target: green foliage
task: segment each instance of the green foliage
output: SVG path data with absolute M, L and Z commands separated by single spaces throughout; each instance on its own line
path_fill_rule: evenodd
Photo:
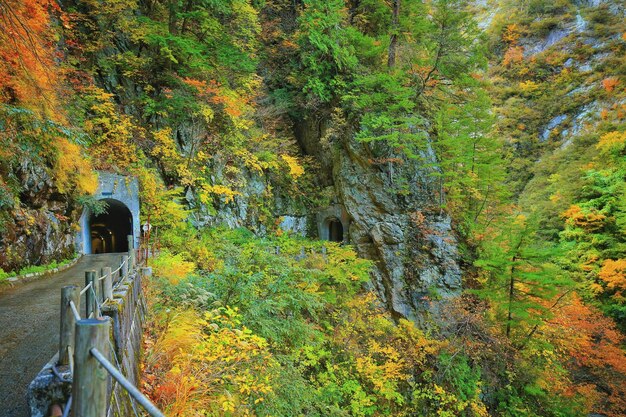
M 344 23 L 347 18 L 343 0 L 324 1 L 318 0 L 304 0 L 304 10 L 299 19 L 300 35 L 296 40 L 300 46 L 301 62 L 297 77 L 301 90 L 305 95 L 307 106 L 316 106 L 316 102 L 327 103 L 336 96 L 336 91 L 341 90 L 345 85 L 342 75 L 346 75 L 356 67 L 358 61 L 354 53 L 353 47 L 346 42 L 348 38 Z
M 217 231 L 200 236 L 199 247 L 211 242 L 212 256 L 217 259 L 227 259 L 214 271 L 192 278 L 185 284 L 171 289 L 170 298 L 190 303 L 192 299 L 190 293 L 211 294 L 222 306 L 236 306 L 240 311 L 247 325 L 275 346 L 287 351 L 302 347 L 316 339 L 316 332 L 307 320 L 318 316 L 322 308 L 329 303 L 338 303 L 354 296 L 362 283 L 368 279 L 369 262 L 355 258 L 353 251 L 330 245 L 327 257 L 328 263 L 324 262 L 321 252 L 321 244 L 282 238 L 277 241 L 259 241 L 243 231 Z M 301 261 L 295 261 L 292 257 L 297 258 L 303 246 L 306 253 L 316 249 L 317 254 L 311 254 Z M 200 305 L 207 306 L 208 300 L 201 298 Z M 281 256 L 274 255 L 276 247 L 280 248 Z M 178 261 L 172 258 L 169 262 L 175 265 Z M 189 246 L 187 238 L 184 245 Z
M 159 278 L 153 282 L 161 341 L 152 372 L 160 379 L 152 395 L 174 415 L 441 416 L 575 416 L 593 408 L 580 400 L 618 404 L 620 390 L 582 369 L 592 362 L 608 374 L 619 368 L 618 350 L 607 349 L 603 337 L 580 318 L 597 317 L 566 296 L 575 290 L 618 320 L 625 319 L 625 179 L 623 24 L 608 5 L 586 8 L 568 0 L 488 1 L 495 13 L 486 41 L 465 1 L 285 0 L 122 1 L 70 0 L 62 3 L 67 15 L 60 15 L 60 57 L 67 80 L 69 118 L 84 134 L 20 108 L 3 106 L 0 113 L 4 149 L 0 149 L 0 231 L 13 226 L 14 216 L 26 203 L 19 179 L 23 166 L 54 179 L 59 195 L 98 213 L 105 208 L 88 195 L 96 184 L 89 165 L 139 177 L 143 215 L 158 231 L 161 253 L 152 261 Z M 275 204 L 287 201 L 304 214 L 328 205 L 335 198 L 330 175 L 319 181 L 315 160 L 296 157 L 295 136 L 308 152 L 318 138 L 319 145 L 354 150 L 375 168 L 387 169 L 393 185 L 384 191 L 399 201 L 407 200 L 419 173 L 428 172 L 429 209 L 448 212 L 463 243 L 467 282 L 479 297 L 455 324 L 441 323 L 441 334 L 427 335 L 405 319 L 393 321 L 364 288 L 372 263 L 359 259 L 351 248 L 328 243 L 325 255 L 319 243 L 286 236 L 277 227 Z M 553 47 L 530 57 L 528 46 L 569 24 L 578 13 L 588 21 L 584 37 L 574 32 Z M 230 231 L 198 228 L 194 225 L 212 221 L 221 210 L 237 211 L 262 238 L 245 229 Z M 11 81 L 1 94 L 7 100 L 26 98 L 30 105 L 40 97 L 24 97 L 30 89 Z M 40 67 L 26 62 L 43 86 L 60 77 L 55 73 L 44 83 Z M 533 221 L 511 215 L 513 200 Z M 9 73 L 17 68 L 9 53 L 4 61 Z M 613 347 L 621 340 L 606 327 Z M 596 349 L 604 360 L 588 361 Z M 545 324 L 560 323 L 561 335 Z M 432 291 L 432 303 L 446 300 Z M 595 127 L 584 127 L 583 118 L 591 119 Z M 593 59 L 591 72 L 581 65 Z M 580 137 L 566 142 L 575 130 Z M 26 227 L 35 220 L 24 215 Z M 571 313 L 565 300 L 578 308 Z M 598 112 L 597 124 L 588 114 Z
M 10 277 L 15 276 L 21 276 L 29 274 L 34 274 L 43 273 L 69 264 L 72 260 L 76 258 L 76 254 L 73 257 L 68 259 L 64 259 L 60 261 L 53 261 L 49 263 L 42 265 L 33 265 L 27 266 L 22 268 L 17 271 L 10 271 L 6 272 L 0 268 L 0 282 Z
M 0 282 L 1 282 L 12 276 L 13 274 L 9 272 L 5 272 L 4 270 L 0 269 Z
M 359 117 L 360 127 L 354 138 L 363 142 L 383 141 L 391 147 L 402 149 L 409 157 L 416 158 L 425 147 L 426 143 L 423 118 L 413 112 L 415 108 L 415 92 L 403 84 L 406 81 L 385 73 L 381 74 L 373 74 L 357 77 L 351 85 L 350 92 L 344 95 L 342 99 L 348 108 L 352 117 Z
M 96 216 L 107 212 L 107 208 L 108 204 L 103 200 L 99 200 L 90 194 L 86 196 L 82 196 L 77 199 L 78 203 L 80 204 L 93 215 Z
M 458 228 L 470 242 L 483 234 L 492 217 L 501 210 L 500 205 L 509 198 L 508 193 L 504 186 L 506 176 L 502 154 L 503 144 L 489 132 L 493 123 L 493 116 L 490 112 L 491 104 L 485 92 L 478 90 L 473 100 L 460 104 L 449 104 L 442 107 L 436 117 L 438 137 L 434 144 L 440 163 L 442 179 L 446 194 L 446 207 L 458 222 Z
M 521 214 L 506 225 L 499 235 L 492 238 L 493 240 L 485 244 L 483 253 L 475 263 L 487 273 L 484 289 L 476 292 L 482 297 L 489 299 L 496 311 L 495 321 L 499 322 L 507 339 L 513 340 L 515 345 L 523 347 L 529 342 L 537 328 L 544 325 L 551 316 L 561 297 L 573 289 L 573 283 L 554 261 L 559 257 L 559 248 L 552 244 L 545 244 L 537 239 L 536 225 Z
M 210 312 L 218 309 L 235 312 L 238 328 L 250 329 L 250 335 L 266 341 L 272 357 L 267 359 L 272 365 L 260 375 L 241 358 L 233 359 L 233 366 L 239 366 L 241 375 L 253 374 L 270 385 L 262 400 L 251 407 L 255 415 L 360 416 L 408 416 L 418 412 L 461 412 L 468 416 L 485 416 L 486 411 L 478 396 L 480 389 L 470 387 L 480 372 L 461 358 L 455 360 L 445 353 L 438 359 L 450 372 L 434 384 L 430 373 L 442 345 L 404 319 L 395 324 L 377 304 L 372 293 L 363 293 L 362 285 L 369 279 L 370 261 L 360 260 L 350 248 L 326 242 L 326 253 L 322 252 L 322 243 L 285 236 L 259 239 L 245 229 L 223 230 L 218 229 L 199 234 L 186 240 L 187 253 L 195 253 L 200 248 L 209 247 L 214 261 L 208 268 L 186 273 L 187 279 L 173 279 L 173 271 L 196 257 L 184 261 L 164 251 L 154 264 L 156 275 L 169 279 L 151 287 L 160 292 L 158 311 L 169 311 L 175 306 Z M 166 379 L 156 387 L 158 392 L 184 389 L 184 381 L 175 388 L 169 388 L 170 379 Z M 195 404 L 205 398 L 192 396 L 185 400 Z M 171 359 L 175 364 L 184 360 L 180 353 Z M 192 325 L 184 334 L 193 334 L 198 325 Z M 248 401 L 239 392 L 233 401 Z M 203 367 L 212 366 L 208 358 Z M 191 346 L 184 351 L 195 352 Z M 210 351 L 215 347 L 203 345 Z

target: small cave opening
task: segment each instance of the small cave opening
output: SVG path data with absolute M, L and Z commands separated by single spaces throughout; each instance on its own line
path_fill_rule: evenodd
M 342 222 L 337 219 L 331 219 L 328 223 L 328 240 L 334 242 L 344 242 L 344 234 Z
M 107 205 L 105 212 L 97 215 L 91 214 L 89 221 L 89 227 L 91 238 L 91 254 L 128 252 L 128 235 L 132 235 L 132 224 L 133 220 L 132 215 L 127 206 L 118 200 L 110 199 L 104 199 Z

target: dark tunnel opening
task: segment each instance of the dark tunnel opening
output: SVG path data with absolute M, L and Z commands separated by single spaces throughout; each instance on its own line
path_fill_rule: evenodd
M 128 235 L 132 235 L 132 215 L 129 209 L 122 202 L 112 199 L 103 199 L 107 203 L 107 207 L 104 213 L 97 215 L 91 215 L 89 223 L 91 238 L 91 254 L 126 252 L 128 251 Z
M 331 219 L 328 224 L 329 240 L 335 242 L 343 242 L 344 238 L 343 233 L 343 227 L 342 222 L 336 219 Z

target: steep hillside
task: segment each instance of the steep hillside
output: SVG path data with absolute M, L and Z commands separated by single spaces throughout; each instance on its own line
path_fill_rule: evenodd
M 514 198 L 524 212 L 530 213 L 536 219 L 541 238 L 561 243 L 567 250 L 564 261 L 569 272 L 591 298 L 595 298 L 623 325 L 626 315 L 621 298 L 622 284 L 614 274 L 619 273 L 626 250 L 623 219 L 625 214 L 624 163 L 624 119 L 626 112 L 624 20 L 626 9 L 619 1 L 586 2 L 532 3 L 522 9 L 511 3 L 501 2 L 486 18 L 489 22 L 490 43 L 498 54 L 494 56 L 490 70 L 497 115 L 496 132 L 506 140 L 510 155 L 508 182 L 514 190 Z
M 97 169 L 135 176 L 139 181 L 143 217 L 158 231 L 150 292 L 150 329 L 147 335 L 144 390 L 170 415 L 295 416 L 565 416 L 626 414 L 626 356 L 623 349 L 626 326 L 625 153 L 626 85 L 624 7 L 618 1 L 304 0 L 111 0 L 0 0 L 0 135 L 0 278 L 23 267 L 70 256 L 77 219 L 83 209 L 107 210 L 92 198 Z

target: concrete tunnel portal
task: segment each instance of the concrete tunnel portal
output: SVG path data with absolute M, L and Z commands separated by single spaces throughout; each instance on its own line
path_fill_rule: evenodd
M 340 220 L 335 218 L 327 220 L 328 234 L 328 240 L 334 242 L 344 242 L 344 237 L 343 226 Z
M 321 210 L 317 214 L 318 235 L 320 239 L 340 243 L 349 243 L 349 234 L 350 218 L 343 205 L 335 203 Z
M 128 251 L 128 235 L 133 236 L 134 244 L 138 248 L 140 233 L 140 208 L 137 178 L 101 171 L 97 173 L 99 183 L 97 193 L 92 197 L 107 204 L 104 212 L 97 214 L 86 208 L 83 212 L 80 222 L 80 230 L 76 237 L 76 247 L 78 252 L 85 254 L 117 253 Z

